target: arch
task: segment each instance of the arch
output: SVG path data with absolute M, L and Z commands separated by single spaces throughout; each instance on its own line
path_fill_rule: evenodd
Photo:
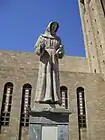
M 20 123 L 21 121 L 21 126 L 28 126 L 29 124 L 29 115 L 27 113 L 27 107 L 30 107 L 31 101 L 31 94 L 32 86 L 28 83 L 27 83 L 23 85 L 22 94 L 22 99 L 21 103 L 22 101 L 21 106 L 21 118 Z
M 3 97 L 2 101 L 1 114 L 1 127 L 3 125 L 4 126 L 8 126 L 9 124 L 11 110 L 12 100 L 13 86 L 14 85 L 10 82 L 7 82 L 4 86 Z
M 61 101 L 61 106 L 67 109 L 68 107 L 68 93 L 67 95 L 68 91 L 68 88 L 66 86 L 62 86 L 60 87 Z
M 69 89 L 65 86 L 61 86 L 60 89 L 63 90 L 67 90 Z
M 78 87 L 76 91 L 77 91 L 77 96 L 78 100 L 81 92 L 82 95 L 82 98 L 84 98 L 84 88 L 82 87 Z
M 4 86 L 4 87 L 9 86 L 9 87 L 13 87 L 13 84 L 11 82 L 7 82 Z
M 78 120 L 79 128 L 86 128 L 86 118 L 85 107 L 85 103 L 84 92 L 84 88 L 83 87 L 79 87 L 76 89 L 77 95 L 77 101 L 78 115 Z
M 78 87 L 77 89 L 77 93 L 80 93 L 78 92 L 82 91 L 84 92 L 84 88 L 82 87 Z
M 30 88 L 31 90 L 32 86 L 28 83 L 27 83 L 23 85 L 23 88 Z

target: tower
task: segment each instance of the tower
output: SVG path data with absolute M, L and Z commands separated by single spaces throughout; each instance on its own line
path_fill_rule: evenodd
M 91 73 L 100 73 L 104 75 L 105 78 L 105 1 L 103 0 L 79 0 L 79 5 L 81 21 L 82 25 L 84 40 L 86 54 L 87 60 L 88 58 L 89 69 Z

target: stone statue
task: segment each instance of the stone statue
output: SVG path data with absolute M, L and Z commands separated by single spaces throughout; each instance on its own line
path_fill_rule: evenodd
M 61 43 L 60 37 L 57 36 L 56 33 L 59 27 L 59 26 L 58 22 L 54 22 L 54 21 L 49 23 L 45 32 L 45 33 L 40 35 L 35 45 L 36 53 L 40 58 L 39 68 L 38 77 L 37 85 L 36 89 L 35 102 L 43 103 L 54 104 L 61 104 L 60 88 L 59 71 L 59 66 L 58 59 L 59 59 L 63 58 L 64 54 L 64 47 Z

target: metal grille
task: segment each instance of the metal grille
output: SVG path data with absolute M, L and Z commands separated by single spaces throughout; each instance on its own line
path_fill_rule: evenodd
M 1 116 L 1 125 L 6 126 L 10 125 L 9 124 L 10 116 L 11 108 L 12 98 L 13 84 L 11 83 L 7 83 L 4 87 L 4 91 L 2 103 Z
M 68 102 L 67 89 L 66 87 L 62 86 L 61 88 L 60 86 L 61 97 L 61 101 L 62 107 L 68 109 Z
M 84 92 L 84 89 L 80 89 L 82 90 L 78 90 L 77 93 L 77 98 L 78 112 L 78 117 L 79 127 L 82 128 L 86 128 L 86 119 L 85 106 Z
M 27 84 L 23 86 L 22 100 L 21 111 L 21 126 L 29 126 L 29 116 L 27 112 L 27 108 L 30 107 L 31 97 L 31 88 L 32 90 L 31 85 Z

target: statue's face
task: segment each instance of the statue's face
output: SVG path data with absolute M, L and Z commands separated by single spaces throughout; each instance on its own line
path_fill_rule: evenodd
M 56 33 L 57 25 L 56 23 L 53 23 L 51 27 L 51 33 L 54 34 Z

